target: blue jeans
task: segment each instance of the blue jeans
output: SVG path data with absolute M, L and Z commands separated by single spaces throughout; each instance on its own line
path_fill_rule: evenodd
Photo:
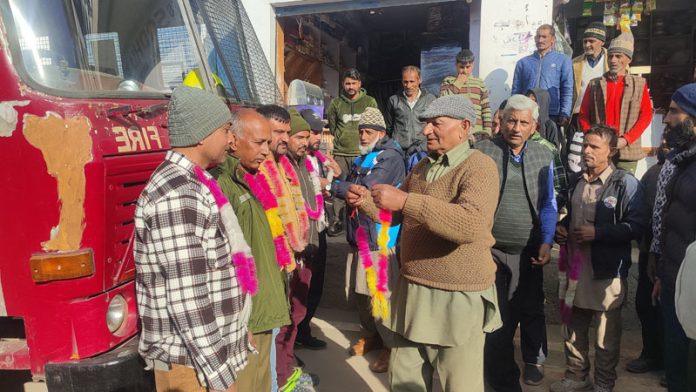
M 675 295 L 674 289 L 663 287 L 661 293 L 661 306 L 663 311 L 664 325 L 664 364 L 667 383 L 669 392 L 687 392 L 687 373 L 689 350 L 689 341 L 676 315 L 675 303 L 674 299 Z

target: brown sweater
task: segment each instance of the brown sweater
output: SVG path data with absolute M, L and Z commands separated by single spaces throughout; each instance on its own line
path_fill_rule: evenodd
M 400 246 L 401 274 L 409 281 L 429 287 L 451 291 L 480 291 L 488 288 L 494 283 L 496 267 L 491 254 L 491 248 L 495 242 L 491 233 L 499 192 L 499 178 L 496 166 L 492 159 L 475 150 L 466 160 L 432 183 L 427 183 L 425 179 L 429 165 L 427 159 L 422 160 L 404 182 L 401 188 L 408 196 L 403 210 Z M 373 219 L 377 220 L 378 210 L 370 197 L 360 208 Z

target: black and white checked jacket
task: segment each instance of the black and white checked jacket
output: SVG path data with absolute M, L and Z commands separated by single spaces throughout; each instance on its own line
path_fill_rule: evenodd
M 139 347 L 140 354 L 150 365 L 155 359 L 170 364 L 182 364 L 195 369 L 202 384 L 217 390 L 225 390 L 234 383 L 237 373 L 246 366 L 248 345 L 246 331 L 238 322 L 240 312 L 243 306 L 244 297 L 238 285 L 230 255 L 231 250 L 219 217 L 219 211 L 212 194 L 195 176 L 193 163 L 181 154 L 170 151 L 163 162 L 154 172 L 138 200 L 135 215 L 136 234 L 134 252 L 136 263 L 136 290 L 139 314 L 142 326 Z

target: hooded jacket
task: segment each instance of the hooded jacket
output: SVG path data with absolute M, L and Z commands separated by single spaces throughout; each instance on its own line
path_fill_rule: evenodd
M 396 187 L 403 182 L 405 177 L 405 167 L 403 151 L 398 143 L 390 139 L 382 139 L 375 147 L 371 153 L 357 158 L 345 181 L 336 181 L 334 188 L 336 197 L 344 199 L 348 189 L 353 184 L 361 185 L 371 189 L 374 184 L 388 184 Z M 358 227 L 362 226 L 368 235 L 370 246 L 370 250 L 375 251 L 379 249 L 377 243 L 377 229 L 374 221 L 364 214 L 351 214 L 349 211 L 346 215 L 347 225 L 347 240 L 352 247 L 357 247 L 356 232 Z M 371 160 L 366 162 L 366 158 Z
M 434 95 L 428 93 L 425 89 L 421 88 L 421 93 L 412 110 L 409 105 L 405 96 L 402 90 L 389 98 L 385 114 L 385 118 L 387 133 L 391 138 L 397 141 L 405 151 L 415 143 L 419 146 L 425 146 L 425 137 L 422 132 L 425 122 L 419 120 L 418 115 L 422 113 L 428 105 L 436 99 Z
M 249 329 L 254 333 L 259 333 L 290 324 L 289 307 L 286 291 L 286 280 L 283 272 L 278 266 L 275 250 L 269 224 L 264 211 L 259 201 L 254 198 L 243 178 L 244 172 L 239 163 L 239 159 L 233 156 L 228 156 L 224 163 L 214 169 L 212 173 L 217 179 L 222 191 L 228 199 L 236 214 L 245 239 L 250 246 L 255 260 L 259 291 L 252 299 L 252 311 L 249 323 Z
M 554 121 L 549 118 L 549 104 L 550 96 L 547 90 L 543 89 L 531 89 L 526 92 L 527 97 L 531 93 L 535 96 L 539 109 L 539 115 L 538 119 L 539 129 L 538 131 L 541 136 L 553 144 L 556 149 L 560 149 L 561 143 L 561 138 L 557 127 Z
M 361 89 L 356 99 L 352 100 L 346 96 L 344 92 L 341 92 L 340 96 L 332 100 L 329 106 L 327 115 L 328 119 L 328 126 L 331 133 L 334 137 L 334 147 L 333 154 L 340 156 L 356 156 L 360 155 L 359 147 L 358 125 L 362 114 L 367 107 L 378 107 L 374 98 L 367 95 L 365 89 Z
M 549 116 L 563 116 L 570 118 L 573 93 L 573 71 L 570 57 L 558 52 L 550 51 L 543 58 L 536 52 L 519 60 L 515 68 L 511 94 L 523 94 L 530 89 L 537 88 L 545 89 L 550 93 Z

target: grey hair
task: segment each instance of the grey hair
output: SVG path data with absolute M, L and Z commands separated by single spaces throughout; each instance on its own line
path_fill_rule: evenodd
M 545 30 L 549 31 L 550 35 L 555 38 L 555 28 L 550 24 L 543 24 L 538 27 L 537 32 L 540 30 Z
M 232 111 L 231 114 L 231 121 L 230 119 L 231 126 L 230 130 L 236 135 L 241 137 L 242 135 L 243 137 L 243 128 L 241 120 L 239 115 L 236 111 Z
M 539 115 L 539 109 L 538 104 L 531 99 L 524 95 L 517 94 L 511 96 L 507 101 L 506 105 L 503 111 L 503 116 L 507 116 L 510 111 L 530 111 L 533 119 L 537 122 Z
M 411 65 L 407 65 L 402 68 L 402 74 L 406 72 L 416 72 L 419 78 L 421 77 L 421 71 L 419 67 Z

